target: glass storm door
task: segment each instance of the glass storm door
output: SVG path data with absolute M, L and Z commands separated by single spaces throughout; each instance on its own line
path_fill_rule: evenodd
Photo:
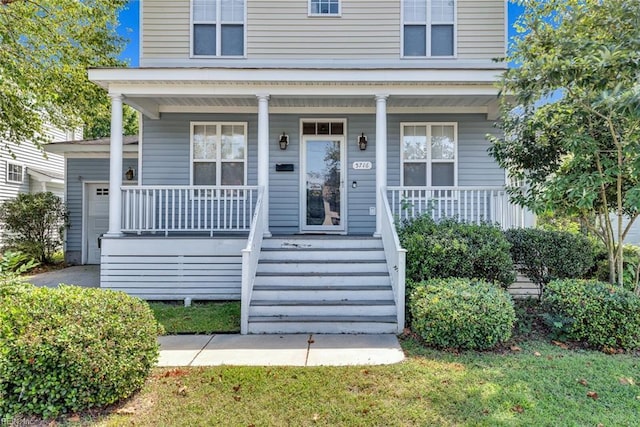
M 303 152 L 302 188 L 303 192 L 302 196 L 301 223 L 301 231 L 334 232 L 340 232 L 345 230 L 344 221 L 344 196 L 342 163 L 344 155 L 344 138 L 334 136 L 322 138 L 318 136 L 305 138 Z

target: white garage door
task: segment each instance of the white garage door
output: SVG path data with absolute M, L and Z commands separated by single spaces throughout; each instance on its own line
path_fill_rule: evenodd
M 108 231 L 109 219 L 109 192 L 108 183 L 101 184 L 87 184 L 86 192 L 87 196 L 86 215 L 87 233 L 86 231 L 87 240 L 86 244 L 87 252 L 87 264 L 100 264 L 100 249 L 98 243 L 98 238 Z

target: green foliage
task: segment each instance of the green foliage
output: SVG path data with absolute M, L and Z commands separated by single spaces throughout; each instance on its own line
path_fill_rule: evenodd
M 527 277 L 539 286 L 542 294 L 545 285 L 554 279 L 573 278 L 581 278 L 595 265 L 593 245 L 587 238 L 579 234 L 557 231 L 550 231 L 538 229 L 512 229 L 505 232 L 505 236 L 511 244 L 511 255 L 518 269 Z
M 89 81 L 86 72 L 88 67 L 111 67 L 124 65 L 117 57 L 125 42 L 117 33 L 117 13 L 127 4 L 126 0 L 43 0 L 39 1 L 19 0 L 5 0 L 0 3 L 0 38 L 2 46 L 0 50 L 0 133 L 4 147 L 11 153 L 11 145 L 32 141 L 38 146 L 49 141 L 45 126 L 48 122 L 59 129 L 74 129 L 85 124 L 90 125 L 97 118 L 109 116 L 109 102 L 104 90 Z
M 406 275 L 409 282 L 418 282 L 434 278 L 461 277 L 483 279 L 490 282 L 498 282 L 506 289 L 515 279 L 514 267 L 509 252 L 510 246 L 500 229 L 489 224 L 465 224 L 452 219 L 446 219 L 436 222 L 427 214 L 404 223 L 398 229 L 402 246 L 407 250 Z
M 446 348 L 477 349 L 481 350 L 491 348 L 508 340 L 511 336 L 515 320 L 515 313 L 510 295 L 498 286 L 484 281 L 452 278 L 454 279 L 435 279 L 417 284 L 410 297 L 409 305 L 412 317 L 412 330 L 422 337 L 426 344 L 437 347 Z
M 43 264 L 51 263 L 53 255 L 62 245 L 61 239 L 67 220 L 67 214 L 65 205 L 59 197 L 50 192 L 42 192 L 33 194 L 19 194 L 16 198 L 5 201 L 0 208 L 0 221 L 4 222 L 6 227 L 6 246 L 11 249 L 20 251 Z
M 141 387 L 158 357 L 157 335 L 161 330 L 146 302 L 120 292 L 63 285 L 57 289 L 35 287 L 1 296 L 0 303 L 3 309 L 0 313 L 0 414 L 32 414 L 47 417 L 108 405 L 128 397 Z
M 637 172 L 640 166 L 640 85 L 637 80 L 640 69 L 640 26 L 638 22 L 639 1 L 563 0 L 523 0 L 517 2 L 526 8 L 516 24 L 520 35 L 514 39 L 506 61 L 517 64 L 505 72 L 501 81 L 502 111 L 498 126 L 504 131 L 500 137 L 488 136 L 492 143 L 490 153 L 509 173 L 513 181 L 527 184 L 510 190 L 512 200 L 538 213 L 550 210 L 564 215 L 597 219 L 585 223 L 604 243 L 608 253 L 610 280 L 622 284 L 622 257 L 623 227 L 612 227 L 613 223 L 626 216 L 633 220 L 640 212 L 640 176 Z
M 186 333 L 197 334 L 226 333 L 240 333 L 240 303 L 237 301 L 229 302 L 198 302 L 189 307 L 185 307 L 180 303 L 149 302 L 149 304 L 157 320 L 163 327 L 167 334 L 182 334 Z
M 110 136 L 111 119 L 109 115 L 105 115 L 96 118 L 94 122 L 84 128 L 84 139 L 95 139 Z M 127 105 L 123 105 L 123 135 L 138 135 L 138 115 L 137 111 Z
M 555 323 L 550 325 L 555 329 L 564 333 L 572 340 L 584 341 L 591 346 L 598 348 L 608 347 L 612 348 L 635 349 L 640 348 L 640 297 L 620 287 L 601 282 L 572 279 L 550 281 L 543 297 L 543 305 Z
M 0 273 L 9 272 L 14 272 L 21 274 L 29 271 L 38 265 L 29 255 L 19 252 L 5 251 L 0 257 Z
M 640 247 L 629 244 L 623 246 L 623 266 L 622 275 L 624 288 L 635 293 L 640 296 Z M 606 250 L 601 244 L 597 249 L 597 264 L 594 276 L 601 281 L 607 281 L 609 272 L 608 269 L 608 263 L 606 257 Z

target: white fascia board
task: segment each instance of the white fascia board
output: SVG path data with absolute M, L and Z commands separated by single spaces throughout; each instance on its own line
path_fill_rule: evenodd
M 498 90 L 492 82 L 483 84 L 471 85 L 452 84 L 396 85 L 390 84 L 382 86 L 376 83 L 371 85 L 320 84 L 298 85 L 275 85 L 271 86 L 263 84 L 227 85 L 219 85 L 214 82 L 210 84 L 138 83 L 124 84 L 115 82 L 110 84 L 109 92 L 126 94 L 127 98 L 135 102 L 135 97 L 231 97 L 235 96 L 244 97 L 254 97 L 258 93 L 267 93 L 271 96 L 285 96 L 302 97 L 306 96 L 371 97 L 382 92 L 388 96 L 441 96 L 490 95 L 497 96 Z
M 462 83 L 466 82 L 489 83 L 496 82 L 504 70 L 500 68 L 486 69 L 357 69 L 257 69 L 219 68 L 141 68 L 135 69 L 119 68 L 109 69 L 88 69 L 88 75 L 90 80 L 106 88 L 118 82 L 164 83 L 177 82 L 183 83 L 230 82 L 295 83 L 320 82 L 329 83 L 422 83 L 428 82 L 449 83 Z
M 64 184 L 64 180 L 62 179 L 51 177 L 33 170 L 34 169 L 27 168 L 27 174 L 34 179 L 39 182 L 51 183 L 58 184 Z
M 48 144 L 44 146 L 45 151 L 58 154 L 79 153 L 103 153 L 110 154 L 110 146 L 103 144 L 98 145 L 66 143 L 59 143 L 57 144 Z M 123 146 L 123 152 L 128 153 L 138 153 L 138 146 L 135 144 L 128 144 Z

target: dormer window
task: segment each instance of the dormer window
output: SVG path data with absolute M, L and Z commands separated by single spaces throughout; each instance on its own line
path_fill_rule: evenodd
M 403 57 L 451 57 L 455 55 L 456 0 L 403 0 Z
M 340 0 L 309 0 L 309 16 L 340 16 L 341 11 L 340 8 Z
M 192 55 L 200 57 L 244 57 L 245 45 L 245 0 L 192 0 Z

